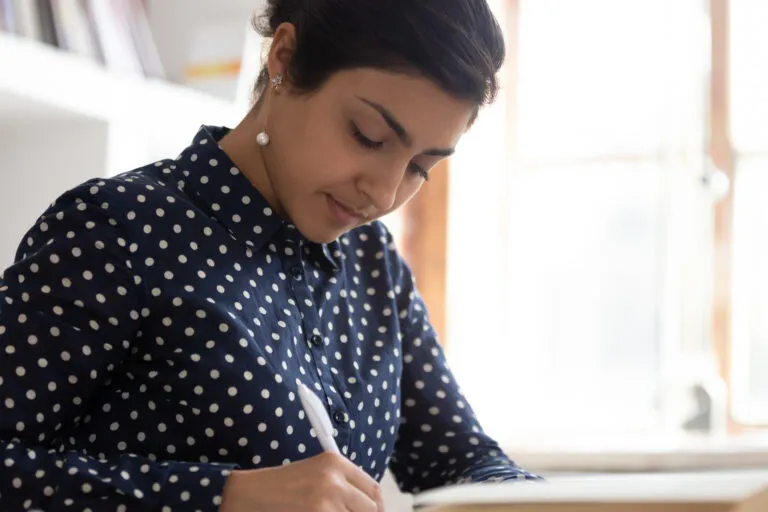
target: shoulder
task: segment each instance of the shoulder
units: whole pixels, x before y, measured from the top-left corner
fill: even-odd
[[[172,165],[170,161],[161,161],[111,177],[95,177],[81,183],[61,193],[49,206],[43,214],[45,216],[81,203],[102,205],[107,209],[113,208],[118,209],[134,203],[142,204],[163,198],[170,194],[178,193],[179,189],[167,180],[163,180],[163,167],[170,170],[166,165]],[[107,199],[111,199],[112,203],[106,204],[102,202]]]
[[[159,161],[152,164],[108,178],[92,180],[81,185],[78,189],[82,190],[88,188],[89,193],[95,196],[102,196],[113,201],[109,206],[116,211],[130,210],[135,209],[145,211],[150,207],[158,207],[164,205],[173,205],[180,201],[184,202],[187,197],[183,190],[183,181],[178,179],[175,161]]]
[[[178,196],[179,190],[160,179],[162,175],[155,163],[147,166],[109,178],[93,178],[64,191],[44,210],[27,232],[19,247],[16,259],[22,259],[37,249],[67,240],[82,240],[92,238],[108,245],[112,242],[123,245],[134,237],[134,232],[141,229],[139,222],[130,222],[159,208],[162,203],[168,204],[168,196]]]
[[[45,211],[41,219],[57,215],[61,217],[61,212],[74,209],[90,213],[96,216],[107,216],[114,219],[112,225],[121,224],[128,227],[131,221],[146,216],[152,212],[157,213],[161,212],[160,208],[180,202],[185,202],[186,196],[176,182],[170,167],[175,167],[172,161],[159,161],[152,164],[108,178],[92,178],[64,192]]]

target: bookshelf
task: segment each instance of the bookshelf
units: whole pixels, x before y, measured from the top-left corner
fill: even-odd
[[[99,60],[16,33],[0,30],[0,219],[0,272],[11,263],[17,246],[26,231],[52,200],[66,190],[90,178],[111,176],[161,158],[174,157],[188,144],[201,124],[235,125],[245,113],[246,106],[230,86],[231,94],[214,94],[181,83],[184,79],[183,71],[190,54],[183,48],[195,43],[191,40],[209,24],[219,27],[229,26],[235,35],[225,44],[230,55],[237,44],[242,52],[246,39],[248,19],[261,5],[260,0],[226,0],[214,3],[202,0],[149,0],[146,4],[146,14],[160,61],[165,69],[162,78],[115,68]]]
[[[43,44],[0,32],[0,60],[3,64],[3,72],[0,76],[0,124],[6,126],[10,124],[51,121],[84,118],[118,122],[132,118],[162,123],[168,116],[188,122],[208,116],[231,120],[234,113],[234,103],[184,86],[161,80],[110,72],[97,63]]]

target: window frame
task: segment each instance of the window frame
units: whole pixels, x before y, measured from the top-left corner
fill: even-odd
[[[749,424],[736,420],[733,411],[732,372],[733,282],[734,200],[735,187],[731,186],[723,199],[716,204],[714,210],[714,244],[712,248],[714,260],[712,328],[712,338],[718,360],[720,374],[728,389],[728,429],[732,434],[768,428],[768,424]],[[736,154],[730,135],[731,125],[730,82],[730,0],[710,0],[711,62],[709,101],[710,116],[709,131],[709,155],[715,167],[727,175],[730,183],[734,183],[736,163],[739,158],[757,156],[761,153]]]

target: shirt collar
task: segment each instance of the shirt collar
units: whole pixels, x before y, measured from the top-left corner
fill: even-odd
[[[259,250],[269,242],[281,240],[290,243],[302,244],[305,248],[305,253],[321,265],[326,265],[332,270],[338,270],[338,264],[334,254],[333,246],[338,246],[338,240],[328,245],[308,241],[291,222],[285,220],[275,212],[263,196],[240,171],[217,143],[231,130],[225,127],[203,125],[195,136],[191,145],[177,158],[183,175],[179,183],[193,199],[202,203],[211,217],[227,228],[231,235],[255,250]]]

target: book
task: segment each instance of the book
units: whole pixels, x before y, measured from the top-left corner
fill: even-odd
[[[59,47],[70,52],[92,59],[97,59],[98,54],[86,11],[80,0],[50,0]]]
[[[414,507],[436,512],[469,512],[480,510],[487,512],[577,512],[589,510],[619,512],[629,511],[658,512],[727,512],[755,496],[763,497],[768,488],[768,470],[758,470],[681,473],[630,474],[575,477],[556,477],[547,482],[509,482],[494,484],[466,484],[427,491],[414,497]]]
[[[0,0],[0,29],[9,33],[17,33],[15,7],[12,0]]]
[[[145,76],[155,78],[165,78],[166,74],[152,32],[144,3],[142,0],[121,0],[124,4],[123,6],[130,32]]]
[[[88,4],[88,0],[80,0],[82,8],[86,18],[91,40],[93,41],[94,48],[96,55],[96,59],[100,64],[106,65],[106,62],[102,45],[99,36],[94,15]]]
[[[126,21],[121,17],[123,12],[122,2],[116,1],[106,2],[102,0],[85,0],[89,18],[94,26],[103,61],[106,67],[117,72],[142,75],[143,70]]]
[[[36,1],[41,30],[41,38],[42,42],[59,47],[58,37],[54,19],[53,10],[52,6],[49,0],[28,0],[31,1]]]
[[[189,36],[185,50],[182,83],[188,86],[228,100],[235,100],[238,92],[238,82],[241,72],[242,55],[246,34],[246,27],[242,20],[230,20],[212,20],[200,25]]]
[[[42,41],[40,17],[37,2],[30,0],[5,0],[13,2],[16,18],[16,23],[17,33],[22,36],[33,40]]]

